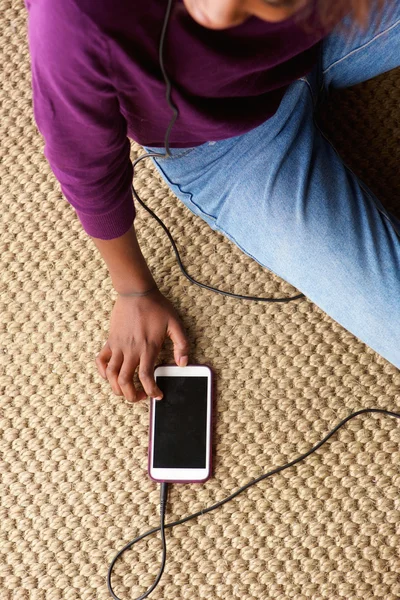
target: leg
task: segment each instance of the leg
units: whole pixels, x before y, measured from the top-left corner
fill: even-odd
[[[372,13],[366,31],[358,28],[351,33],[345,30],[343,26],[351,26],[351,22],[348,18],[323,41],[322,52],[322,72],[324,84],[327,88],[332,87],[339,88],[348,87],[367,80],[394,68],[400,66],[400,3],[396,0],[390,2],[386,2],[380,16],[376,11]]]
[[[275,116],[247,134],[212,144],[208,143],[183,153],[179,149],[172,159],[157,159],[157,167],[174,192],[189,208],[241,248],[245,253],[295,286],[339,323],[396,366],[400,368],[400,231],[378,201],[353,173],[344,166],[339,156],[314,125],[311,86],[306,78],[291,85]]]

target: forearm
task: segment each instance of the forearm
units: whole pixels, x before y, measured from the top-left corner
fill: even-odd
[[[140,249],[135,232],[134,225],[122,236],[111,240],[107,240],[91,237],[103,258],[108,268],[112,281],[113,285],[117,292],[124,294],[135,292],[142,292],[147,290],[153,286],[155,282]]]

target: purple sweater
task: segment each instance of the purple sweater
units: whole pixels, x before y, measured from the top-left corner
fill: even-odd
[[[25,0],[29,15],[29,37],[35,119],[45,141],[45,154],[68,202],[74,207],[85,231],[94,238],[111,239],[125,234],[133,223],[135,212],[131,190],[132,172],[129,137],[143,145],[163,147],[165,133],[171,114],[165,100],[165,87],[158,61],[159,40],[166,7],[165,0]],[[164,49],[165,65],[173,84],[173,98],[181,113],[171,133],[171,147],[189,147],[242,134],[257,126],[274,114],[289,84],[309,71],[316,61],[318,43],[326,33],[318,24],[315,15],[308,18],[311,28],[302,26],[307,10],[301,11],[297,17],[273,24],[253,17],[237,27],[215,31],[200,26],[188,14],[181,0],[176,0],[170,17]]]

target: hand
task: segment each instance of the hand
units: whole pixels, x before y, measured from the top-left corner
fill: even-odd
[[[115,394],[121,396],[132,402],[142,400],[148,396],[160,398],[164,395],[156,384],[154,377],[154,369],[156,360],[166,335],[170,337],[174,346],[174,358],[177,365],[187,366],[189,343],[178,314],[168,299],[156,288],[147,295],[138,297],[118,296],[111,313],[109,338],[95,360],[99,373],[104,379],[108,379]],[[134,372],[139,365],[138,375],[144,389],[136,390],[133,381]]]

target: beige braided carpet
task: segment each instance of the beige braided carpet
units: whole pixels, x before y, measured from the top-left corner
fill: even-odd
[[[21,0],[0,0],[1,130],[1,383],[0,445],[1,451],[0,600],[107,600],[106,573],[113,555],[132,538],[158,523],[159,490],[147,475],[148,401],[129,406],[98,374],[94,360],[107,338],[109,317],[116,295],[102,259],[61,192],[43,156],[43,143],[33,123],[25,11]],[[168,559],[164,576],[152,599],[373,599],[400,599],[400,426],[392,418],[366,414],[353,421],[307,461],[252,488],[221,509],[168,532]],[[167,520],[177,519],[225,497],[238,486],[309,449],[349,412],[363,407],[400,408],[400,372],[307,301],[277,306],[228,299],[192,285],[181,275],[165,233],[139,205],[136,224],[142,249],[163,292],[175,303],[191,338],[191,362],[211,362],[217,378],[214,478],[205,484],[172,487]],[[344,157],[392,210],[399,210],[399,69],[351,90],[338,92],[322,120]],[[180,204],[148,164],[141,168],[137,188],[171,230],[192,276],[241,294],[291,294],[292,288],[256,264]],[[160,541],[156,535],[127,552],[115,567],[115,591],[124,599],[138,597],[152,582],[160,561]],[[172,361],[171,345],[167,343],[159,359]],[[132,157],[141,149],[133,144]]]

